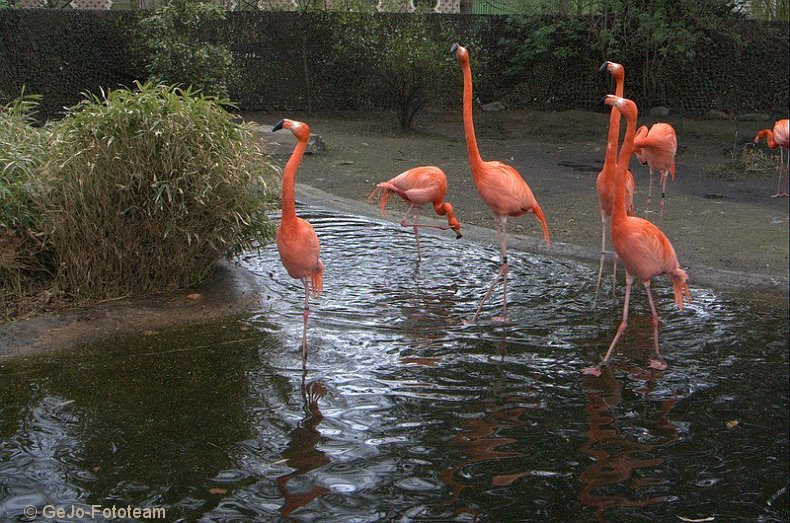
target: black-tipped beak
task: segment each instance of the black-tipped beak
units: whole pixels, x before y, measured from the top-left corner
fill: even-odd
[[[455,54],[459,46],[459,44],[457,43],[455,43],[451,45],[450,50],[450,54]]]
[[[462,233],[461,235],[460,229],[453,229],[456,235],[456,239],[458,239],[462,238]]]
[[[605,106],[607,104],[605,103],[608,97],[609,96],[605,96],[599,101],[599,105],[601,106]]]
[[[284,120],[280,120],[278,123],[273,126],[272,131],[273,132],[275,132],[283,128],[284,122]]]
[[[599,72],[602,72],[606,70],[609,63],[610,63],[609,61],[605,61],[599,68]]]

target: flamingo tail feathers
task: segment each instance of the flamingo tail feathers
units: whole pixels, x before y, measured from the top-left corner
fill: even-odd
[[[312,293],[314,297],[318,297],[322,291],[323,287],[323,278],[324,266],[323,262],[319,260],[318,268],[311,273],[311,285]]]
[[[540,206],[536,203],[535,207],[532,210],[536,217],[540,222],[542,227],[544,238],[547,243],[549,248],[551,248],[551,242],[546,220],[545,216]]]
[[[684,297],[690,304],[691,300],[691,297],[689,288],[687,284],[687,274],[683,269],[678,268],[668,274],[673,281],[675,301],[680,311],[683,309]]]
[[[386,182],[377,185],[369,195],[368,197],[368,201],[371,201],[378,198],[379,207],[383,215],[386,215],[386,206],[391,195],[394,191],[389,187],[387,186]]]

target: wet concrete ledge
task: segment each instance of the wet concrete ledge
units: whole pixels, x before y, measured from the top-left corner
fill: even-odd
[[[24,320],[0,324],[0,360],[54,351],[118,336],[202,323],[246,314],[259,304],[263,290],[255,276],[242,266],[222,260],[218,263],[215,272],[200,286],[170,294],[131,298],[101,303],[89,308],[52,313]],[[688,266],[691,286],[704,286],[754,299],[774,308],[788,309],[788,278],[761,274],[745,273],[701,266]],[[297,184],[297,200],[308,205],[328,208],[381,220],[389,218],[381,216],[378,207],[363,202],[342,198],[309,186]],[[597,265],[600,254],[597,250],[556,241],[549,252],[543,240],[516,234],[508,234],[509,246],[518,250],[551,256],[572,258]],[[465,224],[462,239],[448,241],[472,241],[485,244],[494,244],[493,230]],[[390,215],[389,220],[398,223],[394,217]]]

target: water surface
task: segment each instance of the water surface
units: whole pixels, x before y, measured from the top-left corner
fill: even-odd
[[[499,291],[476,325],[463,327],[498,267],[498,250],[442,234],[422,235],[423,261],[417,265],[412,232],[393,224],[326,211],[312,211],[308,217],[319,233],[326,270],[324,294],[312,305],[307,368],[300,361],[303,288],[281,268],[274,245],[246,255],[239,262],[256,274],[265,290],[255,313],[224,322],[114,340],[61,353],[7,361],[0,366],[0,520],[24,521],[25,506],[164,506],[169,521],[675,521],[713,517],[718,521],[788,521],[788,319],[786,310],[745,302],[692,284],[693,303],[681,312],[674,308],[670,283],[660,279],[653,288],[661,317],[661,347],[669,368],[659,373],[646,367],[652,351],[650,313],[641,285],[633,291],[631,323],[612,365],[599,377],[583,376],[580,370],[600,361],[619,324],[622,297],[593,301],[597,267],[545,254],[511,253],[510,324],[493,323]]]

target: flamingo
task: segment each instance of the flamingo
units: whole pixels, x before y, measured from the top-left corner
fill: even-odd
[[[772,197],[787,197],[789,192],[781,192],[781,182],[782,172],[785,163],[783,157],[784,151],[790,147],[790,119],[782,119],[775,122],[773,129],[765,129],[758,132],[753,143],[757,143],[765,137],[767,146],[771,149],[780,148],[780,164],[777,191]],[[788,151],[787,169],[790,174],[790,151]]]
[[[495,218],[497,236],[500,246],[501,268],[480,302],[472,320],[476,321],[484,304],[501,277],[503,284],[503,314],[493,319],[500,321],[507,321],[507,282],[508,268],[506,223],[508,216],[520,216],[531,211],[541,223],[545,240],[550,248],[551,244],[545,216],[530,188],[515,168],[498,161],[483,161],[478,150],[472,116],[472,80],[469,55],[467,49],[456,43],[451,46],[450,51],[461,64],[463,75],[463,121],[469,161],[472,177],[478,192],[483,200],[491,210]]]
[[[304,364],[307,354],[307,328],[309,312],[309,300],[311,288],[315,298],[322,292],[324,265],[319,257],[320,251],[320,242],[314,229],[310,223],[295,214],[295,176],[307,145],[311,130],[307,124],[289,119],[283,119],[272,128],[272,133],[284,128],[290,130],[297,139],[294,150],[285,167],[282,185],[282,215],[281,222],[277,229],[275,237],[281,262],[291,277],[302,281],[305,290],[304,323],[302,342],[302,358]]]
[[[649,211],[652,201],[652,177],[655,170],[660,173],[659,183],[662,189],[660,204],[660,219],[662,219],[665,203],[666,181],[668,172],[674,182],[675,176],[675,157],[677,150],[677,137],[674,128],[668,123],[659,122],[652,125],[648,131],[647,126],[642,126],[637,130],[634,141],[634,154],[643,165],[647,163],[649,170],[649,181],[647,206]]]
[[[607,218],[611,218],[616,189],[615,176],[616,161],[621,114],[617,111],[611,111],[607,139],[606,153],[603,167],[596,179],[596,186],[598,194],[602,228],[601,243],[601,253],[596,290],[596,297],[600,287],[603,267],[606,251],[605,233],[607,228]],[[624,69],[622,65],[611,61],[606,61],[600,66],[599,71],[608,70],[616,82],[616,95],[622,97],[624,90]],[[626,203],[629,215],[633,215],[634,178],[630,170],[626,170]],[[617,258],[615,253],[613,263],[613,288],[616,281]]]
[[[608,94],[604,102],[620,112],[626,119],[627,127],[616,171],[616,181],[619,187],[616,193],[611,222],[611,236],[616,253],[623,262],[626,272],[626,287],[622,320],[606,354],[602,363],[607,362],[628,324],[628,311],[631,288],[634,278],[639,278],[644,285],[651,310],[655,353],[656,359],[651,360],[649,367],[660,370],[666,369],[666,364],[660,358],[658,334],[659,320],[650,289],[651,279],[658,275],[665,274],[673,281],[675,301],[679,309],[683,309],[684,296],[690,301],[690,293],[687,283],[687,275],[680,265],[673,247],[668,239],[656,225],[645,219],[627,216],[625,201],[625,175],[634,146],[635,131],[638,111],[636,105],[630,100]],[[585,369],[586,374],[600,375],[600,369]]]
[[[385,209],[389,198],[393,193],[398,195],[408,204],[408,208],[401,222],[402,227],[413,227],[416,241],[418,261],[420,257],[420,247],[418,231],[418,227],[430,227],[444,230],[451,229],[455,232],[457,239],[462,237],[460,224],[454,215],[452,205],[444,200],[447,189],[447,182],[445,174],[438,166],[419,166],[408,170],[385,182],[379,183],[368,198],[378,198],[382,213],[386,213]],[[431,203],[436,213],[441,216],[447,216],[448,226],[431,225],[417,223],[417,211],[425,203]],[[409,224],[407,220],[411,211],[414,211],[414,222]]]

